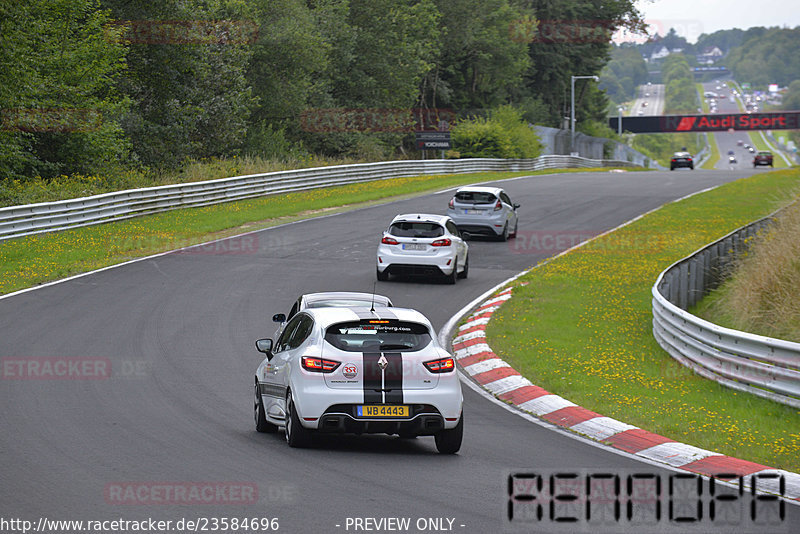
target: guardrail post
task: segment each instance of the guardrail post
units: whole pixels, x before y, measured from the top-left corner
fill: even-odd
[[[679,285],[677,304],[679,308],[685,310],[687,307],[687,302],[688,290],[687,286],[688,280],[688,267],[686,261],[680,264],[678,271]]]

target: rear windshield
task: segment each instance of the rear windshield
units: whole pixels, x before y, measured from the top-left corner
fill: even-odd
[[[494,203],[497,199],[497,198],[494,194],[486,192],[463,191],[456,193],[455,197],[457,201],[461,203],[482,204]]]
[[[401,237],[407,237],[426,238],[439,237],[445,234],[443,227],[436,223],[426,222],[398,222],[391,225],[389,229],[389,233],[394,236]]]
[[[393,320],[362,320],[331,325],[326,331],[325,339],[328,343],[341,350],[351,352],[412,351],[420,350],[428,345],[432,339],[428,328],[423,324]]]

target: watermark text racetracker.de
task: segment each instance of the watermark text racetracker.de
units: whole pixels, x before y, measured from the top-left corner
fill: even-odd
[[[102,125],[103,120],[101,112],[97,109],[81,108],[65,108],[6,108],[0,110],[0,130],[13,132],[36,133],[70,133],[77,132],[84,133],[98,130]]]
[[[439,108],[312,108],[300,113],[300,126],[304,131],[312,133],[409,133],[417,131],[449,131],[457,116],[453,109]]]
[[[91,380],[105,380],[113,378],[127,379],[136,378],[142,378],[149,375],[149,362],[145,360],[125,359],[113,362],[107,357],[81,356],[76,357],[60,356],[49,356],[43,357],[32,356],[28,357],[0,357],[0,379],[12,381]]]
[[[34,520],[0,517],[0,532],[26,534],[30,532],[48,533],[69,532],[180,532],[276,532],[280,530],[280,520],[276,517],[250,517],[246,516],[228,517],[207,517],[199,516],[174,520],[158,520],[150,517],[136,520],[126,519],[81,520],[69,519],[53,519],[42,517]]]
[[[515,239],[509,240],[508,245],[512,253],[519,254],[541,254],[554,255],[570,249],[601,234],[601,230],[525,230],[519,229]],[[665,246],[664,237],[655,233],[629,231],[620,233],[609,234],[602,239],[594,241],[591,245],[579,248],[574,252],[589,253],[604,253],[625,252],[633,254],[647,254],[662,251]]]
[[[247,20],[114,20],[105,27],[105,37],[107,41],[138,45],[142,44],[151,45],[247,45],[255,43],[259,34],[259,27],[255,22]]]
[[[181,255],[219,256],[230,255],[238,256],[258,253],[262,245],[266,251],[286,244],[283,238],[272,236],[265,238],[261,237],[257,234],[246,234],[205,243],[198,244],[190,238],[178,237],[165,238],[157,235],[135,235],[109,238],[106,243],[108,250],[113,254],[123,254],[128,251],[165,251],[172,250]]]

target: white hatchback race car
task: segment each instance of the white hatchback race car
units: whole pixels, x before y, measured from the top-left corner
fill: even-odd
[[[458,189],[448,204],[447,214],[452,219],[463,234],[490,236],[505,242],[510,237],[516,237],[519,223],[517,209],[521,206],[513,202],[504,190],[496,187],[474,186],[466,186]]]
[[[365,307],[307,309],[296,314],[287,324],[278,340],[261,339],[256,342],[256,348],[267,355],[256,370],[254,412],[256,429],[260,432],[276,432],[279,426],[284,426],[286,439],[291,447],[308,447],[315,432],[350,433],[383,433],[409,437],[433,435],[439,452],[453,454],[461,448],[464,420],[462,410],[463,398],[454,358],[438,344],[432,325],[424,315],[412,309],[380,307],[373,309]]]
[[[469,267],[469,247],[462,237],[457,226],[450,217],[441,215],[421,214],[403,214],[395,217],[383,235],[377,251],[377,280],[386,282],[391,274],[402,275],[423,275],[444,276],[447,283],[454,284],[458,278],[467,278]]]

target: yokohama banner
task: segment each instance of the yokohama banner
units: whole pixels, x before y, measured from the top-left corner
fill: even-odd
[[[651,116],[633,117],[622,117],[622,130],[634,133],[663,132],[705,132],[735,130],[761,130],[800,129],[800,111],[742,114],[684,115]],[[618,117],[609,118],[609,126],[617,132]]]

